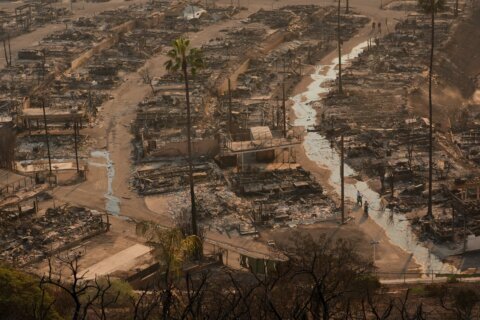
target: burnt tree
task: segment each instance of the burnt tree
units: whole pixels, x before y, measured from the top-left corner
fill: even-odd
[[[15,152],[15,137],[16,137],[14,128],[10,126],[3,126],[5,127],[0,126],[0,168],[12,170],[14,166]]]

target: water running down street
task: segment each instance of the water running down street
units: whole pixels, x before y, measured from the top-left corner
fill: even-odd
[[[386,210],[380,210],[380,195],[369,187],[367,182],[355,180],[353,184],[345,184],[345,197],[355,202],[357,191],[360,191],[365,199],[370,203],[370,216],[386,233],[391,242],[413,255],[414,260],[421,265],[423,273],[436,272],[456,272],[456,268],[444,263],[427,248],[421,244],[411,230],[410,222],[401,214],[396,214]],[[307,128],[316,125],[316,112],[312,106],[313,102],[318,101],[320,97],[329,91],[327,84],[337,78],[338,70],[338,58],[336,58],[327,66],[317,66],[315,73],[311,75],[313,81],[306,91],[293,97],[293,109],[296,116],[295,125]],[[334,188],[336,192],[340,193],[340,177],[339,168],[340,158],[338,153],[331,149],[329,140],[317,132],[307,132],[303,144],[307,156],[319,166],[326,168],[331,172],[329,182]],[[342,68],[359,55],[368,46],[367,42],[363,42],[355,47],[348,53],[342,56]],[[355,171],[345,163],[345,176],[356,176]]]

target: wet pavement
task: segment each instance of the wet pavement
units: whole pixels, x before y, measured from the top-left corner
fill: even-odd
[[[436,272],[456,272],[455,267],[444,263],[427,248],[420,243],[412,231],[410,223],[403,214],[396,214],[387,209],[381,210],[380,195],[369,187],[367,183],[353,178],[348,179],[354,182],[345,184],[345,197],[353,202],[356,200],[357,191],[361,192],[364,199],[370,203],[370,216],[385,232],[390,241],[412,255],[417,263],[421,265],[423,273]],[[328,66],[317,66],[315,73],[311,75],[313,81],[306,91],[291,98],[294,104],[293,108],[296,116],[295,125],[307,128],[316,125],[316,112],[312,106],[312,102],[319,101],[321,96],[329,92],[328,84],[336,80],[338,71],[338,58],[335,58]],[[308,132],[303,143],[307,157],[319,166],[327,169],[332,173],[330,177],[329,182],[339,194],[340,192],[340,172],[339,168],[340,158],[338,153],[330,148],[330,141],[324,136],[315,132]],[[350,61],[358,56],[367,46],[367,41],[355,46],[349,53],[342,55],[342,68],[347,67]],[[356,172],[345,163],[344,171],[346,176],[356,176]]]
[[[105,166],[107,170],[108,186],[107,191],[104,196],[106,200],[105,209],[108,213],[115,215],[120,215],[120,199],[113,195],[112,183],[115,176],[115,169],[113,161],[110,158],[109,152],[105,150],[99,151],[94,151],[90,153],[93,158],[102,158],[106,160],[106,164],[100,166]],[[99,164],[91,162],[90,161],[89,165],[99,165]]]

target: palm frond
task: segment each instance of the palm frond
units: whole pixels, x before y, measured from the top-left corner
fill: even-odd
[[[190,39],[181,38],[172,41],[172,49],[167,53],[168,61],[166,61],[164,65],[167,71],[174,73],[178,72],[182,68],[185,62],[191,74],[195,76],[198,70],[204,68],[204,62],[203,57],[201,51],[197,48],[190,48]]]
[[[178,276],[182,273],[182,269],[185,261],[191,257],[202,248],[202,243],[200,237],[193,235],[184,237],[180,229],[165,229],[152,222],[141,222],[136,225],[137,235],[143,236],[148,239],[147,244],[153,248],[152,253],[162,266],[173,275]]]
[[[187,256],[191,256],[192,255],[200,249],[201,249],[202,245],[201,239],[198,236],[194,235],[190,235],[183,239],[181,243],[181,249]]]

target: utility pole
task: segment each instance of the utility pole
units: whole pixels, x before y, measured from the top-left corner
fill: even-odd
[[[380,242],[377,240],[373,240],[369,243],[373,246],[373,262],[375,265],[376,257],[376,247]]]
[[[45,72],[46,56],[46,52],[45,48],[43,49],[42,50],[42,80],[46,79],[45,78]]]
[[[92,92],[92,87],[91,83],[89,89],[88,93],[89,107],[89,112],[92,112],[93,114],[93,108],[92,95],[91,90]]]
[[[271,119],[272,119],[271,123],[272,121],[272,127],[275,128],[275,113],[276,111],[274,106],[272,109]]]
[[[42,97],[42,104],[44,123],[44,127],[46,139],[47,149],[48,161],[49,165],[49,169],[50,177],[52,174],[52,170],[51,159],[50,150],[49,139],[47,123],[45,107],[45,101]]]
[[[285,139],[287,136],[287,123],[286,118],[287,120],[286,111],[286,98],[285,87],[285,83],[283,80],[282,85],[282,101],[283,119],[283,134]]]
[[[433,104],[432,95],[433,73],[434,46],[435,42],[435,4],[433,0],[431,2],[431,47],[430,52],[429,75],[429,157],[428,186],[428,202],[427,217],[433,218],[433,205],[432,201],[433,193]]]
[[[391,197],[393,200],[394,196],[394,192],[395,178],[394,169],[392,166],[391,170],[390,179],[390,183]]]
[[[75,119],[74,126],[74,141],[75,153],[76,165],[77,173],[81,172],[80,171],[79,168],[78,151],[78,123]]]
[[[339,69],[338,73],[339,75],[339,94],[343,94],[342,81],[342,75],[341,56],[341,40],[340,21],[341,2],[342,1],[338,0],[338,6],[337,25],[337,35],[338,49],[338,53],[339,65],[338,63]]]
[[[8,49],[9,55],[9,65],[12,66],[12,56],[11,51],[10,40],[10,36],[8,32],[7,34]]]
[[[341,152],[340,167],[341,190],[341,212],[342,224],[346,223],[345,222],[345,205],[344,184],[344,136],[342,133],[340,143]]]
[[[455,208],[452,202],[451,206],[452,212],[452,239],[454,242],[455,238]]]
[[[464,222],[463,228],[464,242],[463,251],[465,254],[467,247],[467,227],[466,229],[467,224],[466,219],[467,217],[465,212],[464,211],[463,218],[464,218],[463,222]]]
[[[283,72],[282,91],[282,101],[283,121],[283,133],[285,139],[287,137],[287,133],[286,119],[286,96],[285,87],[286,67],[286,62],[284,57],[283,62]]]
[[[6,40],[4,39],[1,41],[3,42],[4,52],[6,63],[7,68],[9,65],[10,67],[10,62],[7,51],[7,47]]]
[[[275,108],[276,116],[276,128],[278,129],[280,126],[280,109],[279,102],[279,98],[277,95],[276,100],[276,110]]]
[[[228,121],[228,125],[230,134],[232,134],[232,101],[231,84],[231,80],[232,79],[228,78],[228,86],[229,104],[229,108]]]

